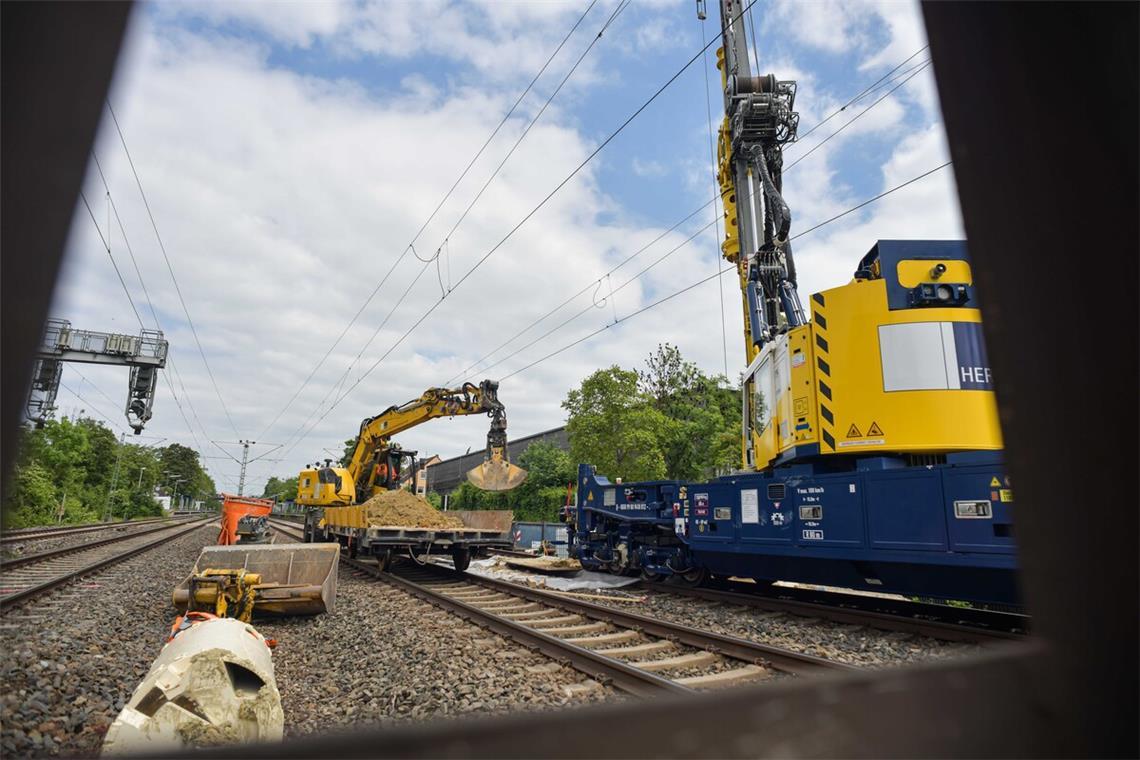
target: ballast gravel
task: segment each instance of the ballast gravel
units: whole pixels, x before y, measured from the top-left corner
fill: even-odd
[[[152,522],[136,525],[116,525],[100,530],[83,533],[19,541],[0,547],[0,559],[10,559],[64,548],[75,547],[111,538],[115,538],[144,531],[150,529],[160,527],[161,523]]]
[[[978,645],[946,641],[900,632],[892,632],[775,612],[723,602],[702,600],[649,589],[638,589],[636,593],[645,598],[635,606],[639,614],[779,647],[861,667],[884,667],[966,655],[981,651]],[[591,601],[628,610],[629,603],[598,598]]]
[[[511,641],[342,565],[335,612],[312,619],[289,618],[257,625],[262,634],[280,640],[273,659],[285,711],[286,736],[299,736],[350,727],[377,726],[467,714],[495,714],[521,710],[562,708],[619,697],[611,687],[575,688],[588,680],[584,675],[525,649]]]
[[[202,546],[216,537],[217,524],[206,523],[202,528],[22,606],[4,611],[0,618],[0,724],[0,756],[95,755],[108,728],[163,646],[175,613],[170,605],[170,591],[187,576]]]
[[[354,575],[352,568],[340,567],[338,604],[334,614],[254,623],[267,636],[280,640],[272,658],[285,712],[287,737],[465,714],[501,713],[523,709],[556,709],[618,697],[616,692],[548,659],[419,600],[377,582]],[[216,538],[217,523],[206,523],[202,528],[31,603],[2,612],[0,624],[0,758],[97,755],[104,734],[162,648],[175,615],[170,603],[171,590],[187,576],[201,548]]]

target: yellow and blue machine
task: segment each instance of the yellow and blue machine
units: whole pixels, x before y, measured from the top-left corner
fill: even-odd
[[[751,75],[739,0],[721,0],[723,48],[717,54],[726,99],[719,143],[719,178],[725,215],[724,257],[737,266],[742,295],[746,366],[743,376],[741,471],[709,482],[612,483],[580,464],[572,550],[587,568],[640,573],[651,581],[675,574],[695,584],[709,575],[751,577],[763,582],[783,580],[989,602],[1014,603],[1017,599],[1011,487],[1001,465],[1002,442],[991,373],[982,333],[979,297],[964,241],[881,240],[858,262],[851,282],[813,295],[805,310],[799,298],[790,236],[791,214],[782,196],[782,146],[796,139],[795,82]]]

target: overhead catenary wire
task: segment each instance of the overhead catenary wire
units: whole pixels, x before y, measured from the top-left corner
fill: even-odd
[[[629,0],[624,0],[615,9],[545,101],[543,105],[532,118],[447,234],[433,256],[425,259],[418,254],[412,245],[413,255],[424,264],[414,281],[407,287],[399,300],[388,312],[381,323],[374,331],[342,376],[342,380],[355,366],[369,348],[431,262],[435,261],[441,289],[441,300],[447,296],[453,288],[449,285],[448,289],[444,290],[439,271],[439,258],[441,252],[452,236],[519,146],[595,45],[629,3]],[[328,392],[317,406],[317,413],[329,396]],[[311,412],[301,430],[313,415]],[[339,397],[333,405],[339,404]]]
[[[920,48],[873,83],[845,103],[802,135],[798,135],[797,140],[802,141],[833,118],[861,99],[875,90],[898,70],[924,51],[928,49],[928,45]]]
[[[532,368],[582,343],[612,327],[629,320],[677,297],[711,280],[734,270],[736,266],[729,266],[684,287],[641,308],[613,322],[607,324],[503,376],[499,379],[500,383]],[[800,238],[916,182],[950,165],[953,161],[948,161],[889,189],[805,230],[790,238],[791,241]]]
[[[497,135],[508,122],[519,106],[595,6],[598,0],[592,0],[512,105],[470,160],[452,185],[440,200],[409,242],[325,353],[282,409],[261,432],[259,437],[263,437],[280,419],[308,385],[376,296],[410,250],[417,259],[424,261],[415,251],[414,245]],[[450,261],[448,261],[448,278],[450,291]],[[438,251],[433,259],[440,255]]]
[[[784,168],[785,172],[808,157],[821,147],[839,134],[865,114],[923,71],[930,63],[926,63],[918,67],[908,76],[900,81],[884,94],[837,129],[800,156],[797,156],[793,162]]]
[[[97,154],[92,150],[91,154],[122,238],[150,311],[156,329],[162,330],[162,326],[132,248],[116,204]],[[201,450],[202,446],[184,410],[173,379],[161,372],[164,378],[182,418],[185,423],[197,450]],[[209,435],[200,420],[178,372],[172,354],[168,354],[167,361],[174,376],[182,386],[183,394],[194,418],[204,436],[209,439]],[[116,265],[115,269],[140,326],[146,328],[139,314],[124,280]],[[100,229],[96,221],[96,230]],[[91,220],[95,221],[93,213]]]
[[[460,372],[450,378],[445,384],[449,386],[456,381],[473,370],[496,353],[566,306],[574,300],[587,292],[592,288],[597,288],[605,277],[614,273],[632,260],[651,248],[683,224],[716,202],[714,198],[692,212],[658,235],[652,240],[625,258],[598,278],[593,280],[575,293],[513,335],[505,341]]]
[[[215,377],[200,340],[197,329],[191,316],[178,280],[162,239],[139,175],[129,151],[124,135],[111,104],[107,101],[108,109],[133,175],[161,252],[184,314],[222,410],[235,434],[240,437],[235,424],[219,388]]]
[[[600,284],[605,277],[651,247],[668,234],[675,230],[694,216],[703,211],[711,205],[715,204],[719,195],[719,186],[714,191],[714,198],[691,212],[648,244],[626,258],[613,269],[590,283],[555,307],[524,327],[494,349],[483,356],[460,373],[452,376],[447,382],[448,386],[469,373],[489,358],[524,334],[528,332],[539,324],[583,294]],[[876,90],[893,73],[898,70],[908,61],[912,59],[925,48],[922,48],[896,67],[890,72],[849,100],[848,104],[856,102],[867,94]],[[587,312],[588,309],[579,312],[569,319],[560,324],[555,330],[545,333],[543,338]],[[707,111],[710,129],[712,124],[711,117],[711,104],[708,104]],[[830,116],[809,130],[809,134],[831,118]],[[486,371],[503,362],[500,360],[480,371]],[[727,357],[726,342],[722,335],[722,342],[725,346],[724,357],[727,365]],[[721,297],[723,298],[723,277],[720,282]],[[869,110],[877,105],[882,99],[865,109]],[[722,302],[722,329],[724,328],[723,311],[723,300]],[[899,76],[901,77],[913,70],[909,69]],[[717,237],[719,242],[719,225],[717,225]],[[719,222],[720,216],[713,216]],[[532,340],[526,347],[534,344]],[[515,355],[519,351],[514,351],[511,356]],[[702,27],[702,42],[703,40],[703,31]],[[834,113],[840,113],[841,109]],[[785,171],[791,168],[791,165]]]
[[[489,258],[500,248],[611,142],[619,135],[689,68],[695,63],[714,42],[715,38],[699,50],[671,76],[612,132],[575,168],[561,181],[497,243],[493,246],[464,273],[456,283],[451,292],[457,289]],[[335,408],[432,314],[449,297],[449,293],[432,304],[369,368],[363,375],[320,416],[314,425],[299,438],[293,445],[304,439]],[[750,0],[749,4],[740,13],[746,13],[758,0]]]
[[[613,12],[567,72],[526,127],[512,146],[448,232],[444,237],[445,242],[451,238],[484,193],[525,138],[534,125],[547,109],[551,103],[614,21],[628,6],[631,0],[622,0],[615,8]]]

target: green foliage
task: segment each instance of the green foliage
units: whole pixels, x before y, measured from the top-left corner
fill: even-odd
[[[647,359],[645,370],[629,371],[616,366],[595,372],[569,393],[563,406],[569,413],[567,428],[571,445],[571,461],[595,464],[600,474],[629,481],[663,479],[698,480],[731,469],[739,460],[739,396],[723,376],[707,376],[693,363],[685,360],[677,348],[665,343]]]
[[[159,450],[159,463],[164,482],[170,482],[182,478],[177,487],[177,493],[192,499],[208,499],[217,493],[216,485],[201,465],[198,452],[188,447],[175,443]]]
[[[615,365],[608,369],[598,370],[584,380],[579,388],[571,390],[562,405],[569,413],[567,428],[573,461],[594,463],[600,472],[631,481],[662,479],[666,474],[665,446],[675,433],[673,422],[653,404],[650,396],[638,387],[638,376],[636,372],[624,370]]]
[[[647,359],[645,371],[638,371],[638,388],[651,398],[654,406],[673,422],[664,443],[667,478],[687,480],[705,479],[732,468],[739,460],[739,396],[723,376],[707,376],[694,363],[686,361],[675,346],[663,344]]]
[[[557,521],[560,507],[565,503],[566,487],[574,481],[576,468],[569,454],[553,444],[538,442],[529,446],[518,458],[517,464],[528,471],[528,478],[523,484],[509,492],[491,492],[480,490],[468,482],[463,483],[449,496],[449,509],[463,510],[492,509],[511,509],[519,521]],[[429,492],[429,500],[438,494]]]
[[[344,450],[341,461],[341,466],[347,467],[351,462],[356,446],[357,440],[356,437],[344,440]]]
[[[262,498],[275,498],[279,501],[283,501],[297,498],[298,488],[298,476],[294,476],[285,478],[278,478],[272,475],[268,480],[262,494]]]
[[[60,420],[49,420],[41,429],[23,428],[20,432],[16,459],[3,510],[4,527],[14,528],[61,523],[93,522],[103,519],[131,519],[162,514],[160,505],[153,497],[156,487],[169,483],[171,478],[183,472],[187,480],[179,485],[179,493],[187,493],[197,498],[206,498],[214,494],[214,484],[199,463],[197,452],[175,444],[160,450],[119,441],[113,432],[95,420],[84,418],[75,421],[65,418]],[[175,473],[164,477],[167,467]]]

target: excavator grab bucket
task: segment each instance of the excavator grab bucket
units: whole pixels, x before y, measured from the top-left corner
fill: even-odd
[[[173,591],[173,605],[184,612],[191,603],[190,591],[193,579],[230,570],[241,570],[261,576],[254,586],[253,612],[277,615],[312,615],[333,611],[335,604],[340,546],[336,543],[211,546],[202,550],[189,577]],[[212,611],[211,606],[217,600],[196,596],[190,609]]]
[[[510,490],[522,484],[526,479],[528,475],[527,471],[510,463],[504,456],[501,450],[495,449],[490,457],[478,466],[467,472],[467,478],[471,483],[482,490],[491,491],[505,491]]]

